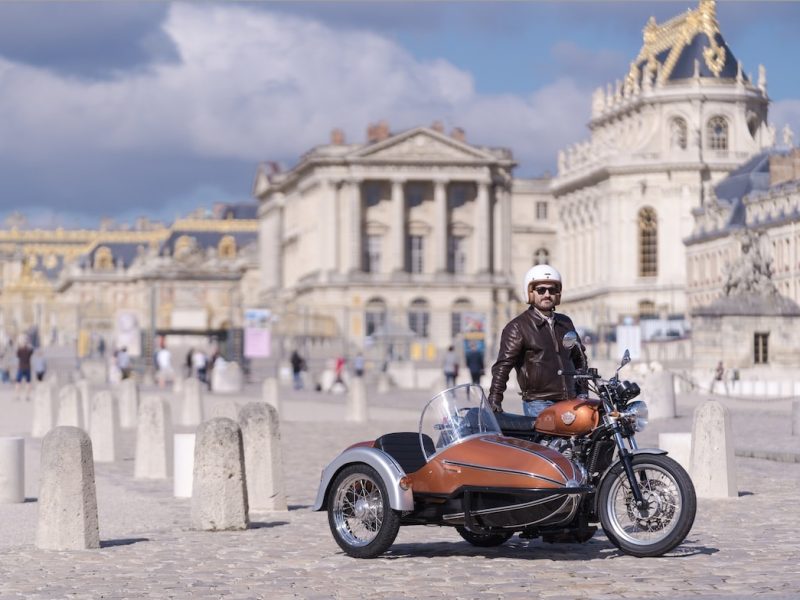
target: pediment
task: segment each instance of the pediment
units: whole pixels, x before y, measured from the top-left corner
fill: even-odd
[[[495,162],[497,158],[489,154],[457,140],[451,139],[434,131],[421,128],[392,137],[380,142],[361,149],[353,154],[351,158],[369,161],[406,162],[410,161],[419,162]]]

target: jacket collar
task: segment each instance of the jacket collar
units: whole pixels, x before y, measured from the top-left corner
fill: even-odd
[[[544,318],[536,309],[532,304],[528,310],[529,313],[535,325],[539,328],[543,327],[548,325],[547,319]],[[554,327],[557,321],[556,314],[557,314],[554,310],[553,314],[554,320]]]

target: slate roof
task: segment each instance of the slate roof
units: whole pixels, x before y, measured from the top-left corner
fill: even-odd
[[[174,254],[176,240],[185,235],[189,236],[195,239],[199,248],[205,249],[213,247],[217,247],[222,237],[229,235],[235,239],[238,250],[253,242],[257,241],[258,235],[257,231],[237,232],[196,231],[188,230],[177,230],[172,232],[166,240],[162,242],[159,248],[159,254],[164,254],[167,249],[169,254]]]

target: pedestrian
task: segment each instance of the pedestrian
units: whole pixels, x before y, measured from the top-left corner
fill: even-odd
[[[47,365],[43,350],[41,348],[37,348],[34,352],[31,362],[32,369],[36,379],[39,382],[43,381],[46,373]]]
[[[725,372],[724,366],[722,361],[720,360],[717,365],[714,372],[714,377],[711,388],[711,393],[714,393],[718,385],[722,386],[724,392],[727,394],[727,383],[724,378]]]
[[[304,371],[306,367],[306,363],[297,350],[294,350],[290,357],[290,361],[293,377],[293,386],[295,390],[299,390],[303,388],[302,371]]]
[[[187,378],[193,376],[193,361],[192,363],[193,358],[194,348],[190,348],[186,355],[184,363],[185,365],[185,375]]]
[[[353,360],[354,373],[356,377],[363,377],[365,370],[365,360],[362,354],[359,351]]]
[[[166,384],[174,379],[174,373],[171,361],[171,354],[163,339],[161,341],[161,346],[156,354],[157,379],[159,387],[162,388],[166,387]]]
[[[346,359],[342,356],[338,356],[335,361],[334,372],[334,381],[331,387],[331,389],[338,384],[342,385],[347,391],[348,387],[344,379],[344,371],[346,363]]]
[[[194,376],[201,382],[206,383],[207,369],[207,359],[205,353],[199,349],[195,349],[191,355],[191,362]]]
[[[466,365],[470,373],[473,384],[480,385],[481,378],[484,373],[484,360],[483,353],[478,348],[476,342],[471,341],[467,352],[465,358]]]
[[[507,324],[502,333],[497,359],[492,368],[492,379],[489,395],[489,402],[495,412],[502,412],[503,395],[511,368],[515,369],[523,400],[523,412],[528,416],[536,417],[545,408],[557,401],[586,394],[586,384],[582,381],[577,384],[567,373],[587,366],[584,350],[580,341],[570,349],[564,348],[562,341],[566,332],[575,332],[575,328],[570,318],[554,310],[561,300],[562,280],[560,273],[550,265],[540,264],[531,268],[525,275],[522,289],[523,297],[530,307]]]
[[[131,359],[126,346],[122,346],[118,351],[116,357],[116,362],[121,373],[122,379],[127,379],[131,376],[132,372]]]
[[[17,350],[18,368],[17,366],[15,393],[18,393],[21,386],[24,390],[26,400],[29,394],[31,379],[31,359],[33,354],[33,350],[29,344],[27,338],[23,338]]]
[[[454,387],[458,375],[459,363],[458,358],[455,352],[453,345],[450,345],[445,355],[443,363],[443,369],[446,381],[446,388],[450,388]]]

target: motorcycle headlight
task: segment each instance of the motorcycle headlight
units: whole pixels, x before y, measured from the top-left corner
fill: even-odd
[[[642,401],[631,402],[626,408],[625,416],[633,426],[634,431],[640,432],[644,430],[648,423],[648,419],[649,413],[647,405]]]

